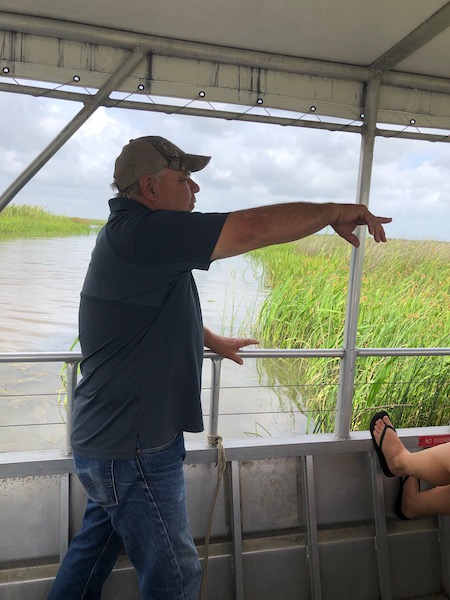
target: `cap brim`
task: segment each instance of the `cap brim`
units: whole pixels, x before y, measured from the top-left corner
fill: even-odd
[[[199,171],[206,167],[210,161],[212,157],[196,155],[189,154],[185,154],[183,158],[183,162],[185,166],[187,171],[194,172]]]

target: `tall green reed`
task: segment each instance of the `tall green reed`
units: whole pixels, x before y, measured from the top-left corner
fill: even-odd
[[[357,347],[448,347],[450,343],[450,243],[393,240],[381,246],[368,239],[366,245],[357,341]],[[298,242],[262,249],[252,253],[253,260],[261,264],[271,291],[263,304],[255,324],[256,333],[266,347],[293,348],[340,348],[343,344],[346,296],[350,247],[336,236],[316,235]],[[386,406],[398,425],[405,427],[448,424],[450,417],[450,357],[360,357],[357,362],[353,403],[352,430],[367,429],[374,410]],[[334,426],[339,368],[339,360],[319,358],[314,359],[263,360],[259,366],[261,379],[277,391],[283,408],[300,410],[308,416],[308,431],[330,432]]]
[[[55,215],[38,206],[20,205],[9,205],[0,214],[0,238],[67,235],[72,235],[89,234],[91,230],[92,225],[101,225],[100,221]]]

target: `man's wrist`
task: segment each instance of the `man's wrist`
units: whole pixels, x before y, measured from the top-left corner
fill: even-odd
[[[340,210],[340,205],[336,203],[328,202],[330,203],[325,203],[325,209],[328,219],[328,224],[333,227],[337,222],[339,218]]]

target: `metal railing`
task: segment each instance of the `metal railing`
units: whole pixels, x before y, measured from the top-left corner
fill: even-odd
[[[66,454],[71,455],[70,435],[73,395],[77,382],[78,366],[82,359],[81,352],[20,352],[18,353],[0,353],[0,363],[65,363],[67,367],[66,376],[67,380],[66,429]],[[245,350],[239,353],[244,359],[253,358],[259,359],[270,358],[337,358],[341,359],[341,370],[345,362],[346,351],[342,349],[254,349],[252,350]],[[219,425],[222,357],[211,351],[204,351],[204,358],[211,360],[211,377],[209,423],[207,430],[207,437],[209,445],[215,445],[215,439],[218,433]],[[353,350],[357,357],[381,357],[396,356],[400,357],[423,356],[450,356],[450,348],[361,348]],[[350,433],[349,429],[342,436],[343,426],[339,420],[342,413],[338,412],[336,416],[335,432],[341,432],[334,436],[340,439],[346,439]],[[351,411],[352,401],[352,396],[348,391],[344,399],[347,413]],[[341,385],[341,377],[338,385]]]

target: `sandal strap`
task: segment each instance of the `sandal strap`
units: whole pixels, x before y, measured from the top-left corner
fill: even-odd
[[[392,425],[385,423],[385,426],[381,435],[380,440],[379,447],[381,451],[383,441],[387,429],[390,429],[396,432],[395,428]]]

